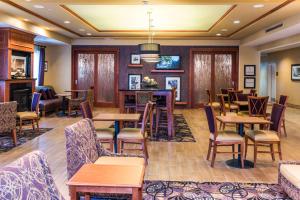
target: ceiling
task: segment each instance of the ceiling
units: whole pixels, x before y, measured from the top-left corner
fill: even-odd
[[[263,29],[278,23],[287,18],[299,13],[300,7],[300,0],[241,0],[237,1],[213,0],[150,0],[146,6],[142,1],[132,0],[45,0],[41,1],[33,0],[0,0],[0,11],[8,14],[17,18],[61,34],[71,38],[92,37],[127,38],[143,38],[147,36],[148,23],[147,12],[152,11],[153,26],[152,28],[155,33],[155,38],[186,39],[201,39],[205,38],[222,39],[241,39]],[[233,23],[238,20],[241,23]]]

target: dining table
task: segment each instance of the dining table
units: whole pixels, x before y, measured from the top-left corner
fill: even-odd
[[[216,119],[221,122],[225,124],[236,124],[237,126],[237,131],[240,136],[244,137],[245,134],[244,129],[244,125],[247,124],[251,125],[251,129],[253,129],[255,124],[264,125],[271,124],[271,122],[270,121],[260,117],[252,117],[245,115],[240,116],[240,115],[234,116],[236,115],[227,115],[225,116],[216,116]],[[241,156],[239,153],[238,158],[239,159],[232,159],[227,161],[226,164],[231,167],[237,168],[241,168]],[[253,162],[252,162],[248,160],[244,160],[244,168],[253,168],[254,165]],[[239,144],[238,148],[240,153],[241,148]]]
[[[66,98],[72,95],[69,93],[58,93],[54,96],[61,97],[62,99],[62,106],[61,104],[62,108],[62,115],[65,116],[66,114],[67,103],[67,99]]]
[[[115,128],[114,135],[114,151],[116,154],[117,150],[117,137],[120,131],[120,122],[137,122],[140,120],[141,114],[137,113],[101,113],[97,115],[91,120],[96,121],[114,121],[114,130]]]

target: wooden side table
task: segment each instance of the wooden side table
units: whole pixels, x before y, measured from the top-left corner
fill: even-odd
[[[117,165],[106,165],[88,164],[84,164],[80,169],[68,182],[67,184],[69,187],[71,198],[71,200],[76,200],[79,198],[78,193],[83,193],[87,194],[91,193],[110,194],[132,194],[132,200],[142,200],[142,190],[143,182],[145,171],[145,166],[131,165],[133,166]],[[88,195],[85,196],[89,197]]]

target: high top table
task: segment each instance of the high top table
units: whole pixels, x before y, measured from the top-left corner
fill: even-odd
[[[115,134],[114,139],[114,151],[116,154],[117,150],[117,135],[119,134],[120,130],[120,122],[138,122],[140,118],[141,115],[137,113],[138,114],[134,114],[116,113],[101,113],[97,115],[91,120],[96,121],[114,121]]]
[[[70,192],[71,200],[75,200],[79,199],[78,193],[85,193],[85,196],[90,193],[107,194],[132,194],[132,200],[142,200],[142,190],[143,182],[145,171],[145,165],[108,165],[88,164],[84,164],[76,173],[67,183],[69,187]]]
[[[238,134],[243,137],[244,137],[244,124],[250,124],[252,129],[255,124],[261,124],[259,125],[266,124],[271,124],[271,122],[265,119],[257,117],[243,116],[234,116],[228,115],[226,116],[217,116],[216,119],[221,122],[227,124],[237,124],[238,126]],[[232,167],[239,168],[241,168],[241,164],[240,166],[241,160],[241,156],[242,155],[238,154],[238,159],[232,159],[227,161],[226,164]],[[253,168],[254,164],[250,161],[246,160],[244,162],[245,168]],[[241,150],[240,145],[238,147],[239,151]]]

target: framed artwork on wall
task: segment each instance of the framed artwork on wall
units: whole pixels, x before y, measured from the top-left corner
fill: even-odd
[[[244,65],[244,76],[256,76],[256,65]]]
[[[165,80],[165,89],[169,89],[176,88],[176,101],[180,101],[180,94],[181,78],[179,77],[166,77]]]
[[[294,81],[300,81],[300,64],[292,64],[291,67],[291,80]]]
[[[256,78],[254,77],[245,77],[244,80],[244,88],[247,89],[255,89],[256,87]]]
[[[20,56],[16,56],[12,55],[11,68],[11,76],[16,77],[25,77],[27,72],[26,68],[27,66],[27,61],[26,57]]]
[[[131,54],[131,59],[130,64],[134,65],[138,65],[141,64],[141,58],[140,54]]]
[[[129,74],[128,77],[128,89],[131,90],[140,90],[141,88],[142,75],[140,74]]]

